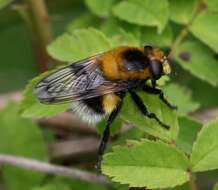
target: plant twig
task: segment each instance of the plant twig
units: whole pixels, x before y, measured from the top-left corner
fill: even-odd
[[[192,190],[198,190],[198,189],[195,178],[194,177],[192,173],[193,172],[189,172],[189,177],[190,175],[189,180],[190,186]]]
[[[175,50],[180,43],[186,38],[189,32],[189,29],[193,22],[196,18],[204,9],[202,9],[202,6],[203,2],[201,1],[199,1],[198,5],[191,19],[190,20],[184,27],[180,32],[179,34],[173,43],[171,47],[171,50],[168,56],[170,58],[168,59],[173,59],[174,54]]]
[[[1,154],[0,157],[0,165],[11,165],[36,171],[44,172],[45,173],[58,175],[67,177],[75,179],[82,180],[93,183],[97,183],[105,185],[109,185],[109,182],[106,177],[89,172],[79,170],[74,168],[70,168],[54,165],[40,161],[26,158],[8,155]]]
[[[51,59],[47,53],[46,48],[47,45],[51,42],[53,38],[50,21],[46,5],[44,0],[26,0],[30,13],[30,19],[31,19],[34,45],[36,50],[38,62],[39,65],[42,72],[43,71],[48,70]]]

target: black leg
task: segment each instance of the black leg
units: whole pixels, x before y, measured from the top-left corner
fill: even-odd
[[[144,115],[152,119],[155,119],[160,125],[161,126],[167,129],[171,128],[166,124],[161,121],[160,120],[154,113],[150,113],[147,109],[143,102],[136,92],[135,92],[131,90],[129,91],[132,98],[135,103],[139,109],[142,113]]]
[[[164,94],[162,90],[160,89],[151,87],[147,85],[144,85],[142,88],[142,90],[146,92],[151,94],[155,94],[159,95],[159,97],[169,108],[173,109],[177,109],[177,106],[173,105],[169,102],[168,101],[164,96]]]
[[[110,126],[112,123],[116,118],[121,109],[123,103],[123,99],[124,95],[123,95],[120,102],[116,108],[110,115],[107,121],[107,124],[105,129],[103,133],[103,136],[101,140],[98,152],[98,159],[96,165],[96,169],[100,170],[101,168],[101,163],[104,152],[106,148],[106,146],[110,136]]]

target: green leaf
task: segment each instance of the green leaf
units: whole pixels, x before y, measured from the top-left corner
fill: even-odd
[[[85,13],[80,16],[75,18],[74,20],[73,18],[73,21],[69,23],[67,27],[67,31],[70,33],[72,33],[77,29],[85,29],[91,27],[93,27],[98,28],[98,27],[100,24],[100,20],[99,18],[95,16],[90,13]]]
[[[114,4],[118,2],[118,0],[108,0],[104,1],[100,0],[85,0],[86,4],[92,13],[93,13],[100,17],[108,17],[110,14],[112,8]]]
[[[72,34],[68,34],[66,33],[60,36],[53,42],[47,48],[50,55],[54,58],[61,61],[65,61],[69,62],[79,60],[101,52],[103,52],[111,48],[111,45],[109,41],[102,32],[92,28],[88,28],[90,29],[85,29],[75,30]]]
[[[218,132],[218,120],[215,120],[205,125],[202,129],[198,135],[196,142],[194,144],[191,157],[192,169],[195,172],[205,171],[210,170],[217,169],[218,167],[218,140],[217,136]]]
[[[185,0],[169,0],[170,18],[173,21],[180,24],[188,24],[191,20],[192,19],[195,12],[197,8],[199,2],[197,1],[199,0],[189,0],[188,2]]]
[[[103,22],[100,28],[107,36],[111,37],[116,35],[120,33],[122,32],[120,31],[124,31],[130,33],[131,33],[138,38],[140,37],[140,26],[135,25],[121,20],[114,17],[110,17],[110,18]]]
[[[192,99],[190,90],[183,86],[177,85],[179,84],[172,83],[164,87],[164,91],[166,96],[167,96],[170,101],[171,102],[175,105],[177,105],[178,109],[178,113],[183,115],[194,111],[200,107],[200,104],[196,102],[193,100]]]
[[[4,8],[5,7],[10,4],[13,0],[0,0],[0,9]]]
[[[217,35],[218,27],[218,14],[216,14],[209,12],[204,12],[198,16],[193,22],[189,28],[193,35],[206,44],[216,52],[218,53],[218,39]]]
[[[141,114],[141,113],[134,103],[130,96],[126,96],[123,108],[122,108],[120,116],[123,120],[135,126],[149,134],[150,134],[159,138],[170,142],[175,140],[177,136],[178,132],[178,124],[176,112],[170,109],[160,100],[158,96],[153,95],[149,95],[145,93],[141,92],[143,93],[139,93],[140,96],[147,107],[149,111],[155,113],[160,120],[167,124],[171,127],[169,130],[164,129],[153,119],[148,118]]]
[[[69,190],[88,190],[86,189],[91,190],[109,190],[106,187],[100,184],[93,183],[89,183],[81,180],[71,179],[65,177],[61,177],[59,176],[57,177],[56,177],[50,180],[50,183],[55,184],[63,184],[69,188],[71,189]]]
[[[213,189],[214,190],[218,190],[218,184],[216,184]]]
[[[178,186],[174,188],[168,188],[163,190],[192,190],[189,183],[186,183],[180,186]]]
[[[48,184],[41,187],[36,187],[31,190],[70,190],[71,188],[66,185],[62,183],[50,183],[52,184]]]
[[[42,133],[36,124],[31,121],[27,119],[21,118],[18,113],[18,105],[14,103],[10,103],[0,114],[1,115],[0,120],[0,153],[21,156],[28,157],[40,160],[48,160],[47,146],[45,144]],[[45,175],[41,173],[35,172],[28,170],[22,169],[12,166],[4,166],[1,170],[3,174],[3,178],[8,190],[27,190],[41,183]]]
[[[182,150],[188,154],[191,154],[193,144],[197,137],[198,132],[199,132],[202,127],[202,124],[195,120],[188,117],[179,117],[179,124],[180,128],[178,137],[176,141],[177,146],[182,149]]]
[[[156,29],[155,28],[147,27],[143,27],[142,29],[141,40],[143,44],[148,44],[153,45],[159,47],[163,47],[170,46],[172,43],[173,38],[173,34],[170,26],[168,25],[164,30],[162,33],[158,33]]]
[[[216,0],[207,0],[207,2],[206,2],[208,10],[214,12],[218,12],[218,1]]]
[[[132,25],[128,23],[126,23],[114,18],[111,18],[104,22],[102,26],[101,25],[101,30],[109,37],[113,47],[123,46],[127,45],[128,46],[140,46],[140,41],[139,37],[140,33],[139,28],[140,27]]]
[[[37,98],[34,94],[34,89],[38,82],[44,78],[45,77],[54,72],[56,71],[54,69],[53,71],[49,71],[42,74],[32,79],[26,87],[24,91],[23,96],[24,96],[20,106],[20,112],[23,117],[32,118],[37,118],[44,117],[53,116],[57,114],[65,111],[70,108],[70,104],[65,104],[51,105],[41,104]]]
[[[113,135],[117,133],[120,129],[122,126],[122,121],[119,116],[115,119],[115,120],[110,127],[111,136],[112,135]],[[99,133],[102,134],[103,134],[105,128],[107,123],[107,119],[104,119],[98,123],[96,127],[97,128]]]
[[[123,1],[116,5],[113,9],[113,11],[114,15],[121,19],[131,23],[143,26],[155,26],[158,28],[158,32],[162,32],[165,27],[168,21],[169,14],[168,5],[168,1],[166,0],[126,0],[128,1]]]
[[[201,79],[206,81],[215,86],[218,85],[218,61],[216,60],[212,51],[202,44],[196,41],[187,41],[189,42],[185,42],[182,44],[176,49],[175,48],[176,55],[175,59],[182,67],[190,72],[195,76]]]
[[[104,157],[102,165],[102,172],[107,175],[111,177],[113,181],[118,182],[122,184],[128,184],[132,187],[145,187],[151,189],[171,187],[185,183],[188,179],[188,174],[186,171],[188,167],[188,161],[184,154],[175,148],[169,145],[160,142],[156,142],[145,140],[141,142],[137,141],[138,142],[131,145],[127,145],[127,147],[121,147],[114,150],[114,152],[106,154]]]

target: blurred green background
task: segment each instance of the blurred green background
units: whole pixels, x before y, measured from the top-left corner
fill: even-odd
[[[153,5],[150,0],[150,5],[143,4],[144,0],[122,0],[48,0],[44,2],[48,10],[52,39],[42,43],[35,26],[34,17],[29,6],[32,0],[0,0],[0,100],[2,104],[0,116],[0,152],[43,160],[67,166],[72,166],[93,171],[92,167],[96,158],[96,147],[90,156],[74,157],[70,155],[65,158],[52,158],[49,144],[63,142],[73,139],[85,138],[90,136],[99,139],[97,133],[93,129],[82,135],[67,128],[55,128],[55,123],[49,123],[49,127],[44,127],[37,119],[42,116],[49,117],[67,110],[66,105],[58,107],[40,107],[35,100],[31,99],[33,86],[26,87],[25,100],[22,104],[18,103],[8,103],[9,95],[17,92],[21,93],[29,81],[44,71],[41,64],[52,66],[73,61],[89,53],[109,47],[113,48],[120,45],[134,45],[141,46],[149,44],[174,52],[171,61],[174,73],[168,78],[163,79],[159,83],[170,100],[179,107],[178,114],[180,127],[189,126],[188,130],[180,130],[178,144],[182,143],[181,147],[190,151],[195,137],[202,126],[203,120],[213,119],[217,117],[218,95],[218,34],[218,0],[212,0],[178,0],[162,0],[167,2],[167,6],[158,6],[158,0]],[[106,187],[79,181],[56,177],[35,172],[29,172],[11,167],[2,170],[0,189],[16,190],[31,189],[37,190],[70,189],[107,189]],[[197,180],[198,190],[211,190],[218,179],[218,170],[197,174]],[[139,139],[148,135],[141,132],[136,128],[130,130],[120,136],[121,121],[119,119],[113,127],[113,134],[115,134],[115,141],[123,142],[127,139]],[[96,39],[98,47],[92,47],[87,39]],[[189,184],[185,185],[171,190],[190,190]],[[113,184],[113,189],[128,189],[128,187]],[[202,120],[197,122],[190,119],[193,115]],[[75,119],[75,125],[81,126],[86,125]],[[67,41],[66,35],[74,35],[74,39]],[[135,9],[130,6],[136,5],[136,11],[130,12]],[[38,50],[44,54],[40,58]],[[80,42],[77,48],[76,39]],[[75,54],[70,55],[73,48]],[[44,55],[45,61],[40,63]],[[106,123],[102,122],[99,128]],[[146,15],[151,10],[151,15]],[[81,42],[76,38],[81,37]],[[48,47],[48,53],[44,50]],[[185,140],[189,141],[184,145]],[[79,31],[76,29],[85,29]]]

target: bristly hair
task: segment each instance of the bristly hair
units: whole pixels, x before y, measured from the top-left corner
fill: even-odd
[[[105,116],[105,114],[103,113],[97,113],[92,109],[85,104],[84,102],[80,101],[75,101],[74,103],[73,101],[72,108],[71,106],[73,112],[85,122],[89,124],[93,125],[97,123],[102,120]]]

